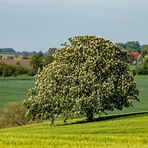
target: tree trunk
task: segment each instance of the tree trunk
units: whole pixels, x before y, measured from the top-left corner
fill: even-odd
[[[49,125],[53,125],[54,123],[54,116],[52,116],[51,119],[51,124]]]
[[[86,112],[87,121],[92,122],[93,120],[93,110],[89,109],[87,109]]]

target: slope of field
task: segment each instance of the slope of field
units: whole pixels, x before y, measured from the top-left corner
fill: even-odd
[[[1,76],[0,81],[0,108],[4,106],[6,103],[17,100],[21,100],[25,98],[26,98],[26,94],[27,90],[33,86],[34,85],[34,81],[33,77],[22,76],[20,77],[14,77],[2,78]]]
[[[85,147],[92,148],[96,147],[105,148],[147,148],[148,146],[148,114],[142,114],[144,115],[139,115],[109,120],[97,122],[80,124],[74,124],[64,125],[58,122],[57,121],[56,125],[50,126],[49,123],[45,123],[41,124],[31,125],[20,127],[0,130],[0,147],[5,148],[12,148],[17,147],[26,148],[30,147],[35,148],[40,148],[44,147],[45,148],[50,147],[59,148],[57,147],[65,148],[72,147],[70,148]]]

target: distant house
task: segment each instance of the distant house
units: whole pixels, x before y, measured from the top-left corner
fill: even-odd
[[[130,52],[130,55],[133,60],[137,60],[140,55],[140,53],[135,51],[136,52]]]

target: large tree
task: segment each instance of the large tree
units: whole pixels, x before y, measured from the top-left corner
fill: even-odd
[[[127,60],[128,56],[127,52],[110,41],[99,37],[93,36],[76,36],[76,37],[69,39],[70,43],[65,45],[54,53],[54,61],[50,64],[45,67],[42,72],[38,73],[36,76],[36,85],[28,92],[29,99],[24,102],[28,108],[28,113],[36,117],[43,118],[50,118],[54,119],[54,115],[62,115],[65,121],[69,116],[79,115],[83,115],[87,117],[87,120],[92,121],[95,114],[99,114],[107,111],[117,109],[121,110],[125,107],[132,106],[132,102],[137,99],[138,94],[138,90],[136,89],[136,85],[133,81],[133,78],[129,72]]]

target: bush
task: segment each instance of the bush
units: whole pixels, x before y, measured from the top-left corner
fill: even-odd
[[[27,75],[30,76],[34,76],[36,74],[36,70],[32,68],[29,68],[28,71]]]
[[[0,64],[0,76],[6,77],[9,76],[13,76],[27,74],[29,70],[29,69],[18,64],[16,65],[8,65],[2,62]]]
[[[145,75],[148,74],[148,56],[145,56],[141,62],[136,68],[137,74],[140,74],[138,75],[143,74]]]
[[[15,126],[19,126],[31,123],[38,122],[39,122],[39,120],[33,121],[31,117],[26,116],[26,109],[23,103],[21,102],[10,102],[12,103],[8,103],[2,110],[0,116],[0,128],[9,127]]]
[[[20,65],[16,65],[15,68],[15,74],[18,75],[27,74],[28,73],[28,69]]]

